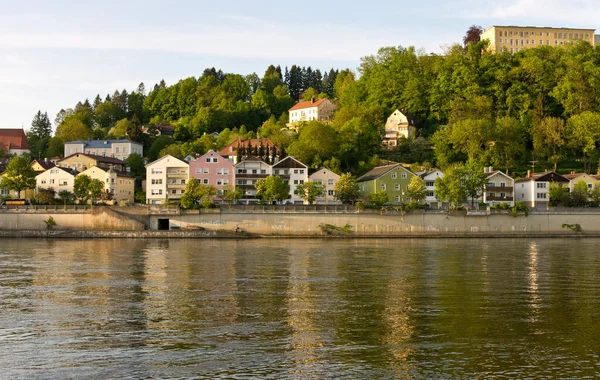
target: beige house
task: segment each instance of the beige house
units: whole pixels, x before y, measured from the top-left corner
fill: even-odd
[[[544,46],[563,46],[583,41],[587,41],[593,46],[595,42],[594,34],[596,29],[555,28],[548,27],[520,26],[491,26],[484,31],[480,36],[482,40],[487,39],[490,43],[489,48],[493,53],[506,52],[515,53],[523,49]]]
[[[73,192],[74,183],[77,172],[67,168],[56,167],[52,167],[36,176],[36,189],[44,188],[47,189],[54,189],[55,193],[55,197],[58,197],[59,192],[66,190],[66,191]]]
[[[134,141],[122,139],[124,140],[82,140],[67,142],[64,147],[64,156],[66,157],[76,153],[84,153],[92,155],[116,158],[124,161],[131,153],[137,153],[141,156],[143,156],[143,145]]]
[[[585,182],[589,191],[591,190],[600,183],[600,181],[596,176],[585,173],[580,173],[570,172],[572,173],[562,176],[570,180],[568,187],[569,187],[569,191],[573,191],[575,185],[580,181]]]
[[[133,203],[134,201],[134,180],[129,173],[123,172],[112,169],[107,169],[94,166],[80,173],[79,175],[86,175],[93,179],[97,179],[104,183],[104,190],[112,194],[112,202],[116,204],[124,202]]]
[[[514,193],[515,182],[513,178],[500,171],[494,171],[492,167],[484,168],[484,171],[487,175],[487,181],[483,195],[483,202],[491,206],[497,205],[501,203],[505,203],[512,207],[515,204]]]
[[[187,162],[170,155],[166,155],[153,162],[146,165],[147,176],[146,177],[146,198],[148,204],[163,204],[172,201],[179,201],[182,196],[185,192],[185,188],[189,177],[189,165]]]
[[[318,198],[316,202],[318,204],[325,204],[342,203],[335,199],[335,186],[340,177],[339,175],[330,170],[326,168],[321,168],[309,176],[309,181],[319,183],[323,185],[323,189],[324,195]]]
[[[384,146],[390,148],[397,147],[398,139],[402,137],[407,138],[415,138],[416,130],[414,126],[414,121],[409,118],[405,113],[397,109],[387,118],[385,129],[385,135],[383,141]]]
[[[309,101],[299,102],[289,110],[289,126],[299,122],[306,121],[315,120],[328,122],[332,120],[336,107],[330,100],[323,98],[316,101],[314,98]]]
[[[125,163],[121,160],[115,158],[102,156],[91,155],[91,154],[76,153],[57,161],[57,166],[74,169],[80,172],[87,170],[87,169],[95,166],[107,169],[113,168],[118,171],[126,171]]]

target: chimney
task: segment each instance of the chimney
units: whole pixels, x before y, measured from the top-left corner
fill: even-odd
[[[530,178],[531,176],[531,170],[528,170],[527,173],[527,178]]]
[[[574,175],[575,173],[575,171],[571,171],[571,174]]]
[[[493,166],[489,166],[488,172],[491,172],[489,173],[493,172]]]
[[[484,167],[484,173],[488,173],[488,167]]]
[[[313,95],[311,98],[311,104],[315,102],[315,98]]]

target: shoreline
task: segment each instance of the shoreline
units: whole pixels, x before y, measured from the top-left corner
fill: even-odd
[[[216,239],[237,240],[260,239],[394,239],[494,239],[519,238],[523,239],[540,238],[600,238],[600,233],[558,233],[538,232],[516,233],[414,233],[400,234],[336,235],[284,235],[265,235],[208,230],[194,231],[173,231],[169,230],[163,231],[150,230],[138,231],[129,231],[115,230],[111,231],[75,230],[0,230],[0,238],[37,238],[60,239],[182,239]]]

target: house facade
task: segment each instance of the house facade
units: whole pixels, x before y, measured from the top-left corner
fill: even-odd
[[[218,153],[212,150],[210,150],[205,154],[189,162],[190,172],[190,178],[196,178],[200,183],[213,186],[217,189],[217,192],[220,196],[228,185],[235,185],[235,179],[234,166],[233,162],[222,156]]]
[[[278,160],[280,150],[270,139],[266,138],[244,139],[238,138],[238,139],[226,146],[218,152],[220,155],[232,161],[235,166],[239,161],[238,156],[241,156],[242,160],[248,156],[255,156],[266,161],[275,162]],[[238,154],[238,150],[241,150],[239,155]]]
[[[178,201],[183,196],[189,175],[189,163],[170,155],[166,155],[153,162],[146,165],[146,198],[148,204],[163,204],[172,201]]]
[[[437,209],[443,207],[443,204],[437,199],[436,195],[436,191],[435,180],[438,178],[444,178],[444,173],[440,170],[432,170],[434,171],[422,172],[417,174],[424,180],[426,191],[424,203],[430,206],[430,208]]]
[[[514,187],[515,183],[513,178],[500,171],[494,171],[491,167],[484,170],[488,174],[485,189],[482,198],[482,202],[487,204],[490,206],[494,206],[501,203],[505,203],[511,206],[515,206],[514,193]]]
[[[301,197],[295,194],[298,185],[303,184],[308,181],[308,167],[298,160],[291,156],[287,156],[272,166],[272,175],[279,176],[284,180],[288,181],[290,189],[290,201],[294,203],[303,203],[304,201]]]
[[[296,123],[305,121],[316,120],[324,122],[328,122],[332,120],[336,107],[330,100],[325,98],[316,100],[314,98],[309,101],[300,102],[289,109],[289,125],[292,125]]]
[[[143,156],[143,145],[139,143],[129,140],[78,140],[65,143],[64,150],[64,156],[67,157],[76,153],[83,153],[96,156],[101,156],[115,158],[124,161],[131,153],[137,153],[141,156]]]
[[[77,172],[67,168],[63,168],[56,166],[44,171],[36,176],[36,189],[44,188],[45,189],[52,189],[56,192],[54,196],[58,198],[59,192],[67,190],[65,191],[73,192],[74,184]]]
[[[40,174],[49,169],[56,166],[55,163],[46,159],[35,159],[31,162],[31,166],[36,173],[36,175]]]
[[[4,152],[5,154],[22,156],[25,153],[30,153],[30,150],[24,130],[21,128],[12,128],[10,129],[0,129],[0,151]]]
[[[121,160],[111,157],[80,153],[76,153],[57,161],[57,166],[73,169],[81,172],[95,166],[107,169],[112,168],[119,171],[126,171],[125,163]]]
[[[320,168],[308,177],[310,182],[320,183],[323,187],[323,196],[316,199],[316,204],[341,204],[341,202],[335,199],[335,186],[340,177],[339,175],[330,170],[326,168]]]
[[[235,186],[241,188],[243,193],[242,198],[247,202],[258,199],[257,196],[257,192],[255,188],[256,181],[263,178],[267,178],[272,172],[271,166],[257,157],[253,156],[249,156],[234,166],[235,174]]]
[[[527,177],[515,181],[515,187],[514,191],[515,197],[515,201],[523,201],[527,207],[543,209],[547,208],[550,199],[549,194],[550,184],[555,183],[567,187],[570,181],[566,178],[554,172],[534,173],[528,173]]]
[[[397,204],[409,202],[406,192],[411,179],[417,175],[400,164],[393,164],[384,166],[376,167],[356,180],[362,193],[367,196],[378,191],[386,191],[388,198],[388,202]]]
[[[134,203],[134,180],[129,173],[113,170],[115,169],[106,169],[98,167],[91,167],[78,175],[86,175],[93,179],[99,179],[104,185],[104,190],[112,195],[112,202],[114,204],[123,202]]]
[[[571,192],[579,181],[583,181],[586,185],[589,192],[600,183],[598,176],[592,175],[585,173],[579,173],[571,172],[570,174],[562,175],[569,180],[569,191]]]
[[[385,133],[383,141],[384,146],[390,148],[397,147],[398,139],[402,137],[415,139],[416,129],[414,125],[414,121],[403,112],[397,109],[387,118],[385,129]]]

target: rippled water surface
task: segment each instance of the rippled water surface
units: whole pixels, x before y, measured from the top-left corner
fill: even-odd
[[[589,239],[357,240],[274,240],[234,241],[189,240],[0,240],[0,378],[38,378],[319,378],[592,378],[600,376],[600,240]]]

